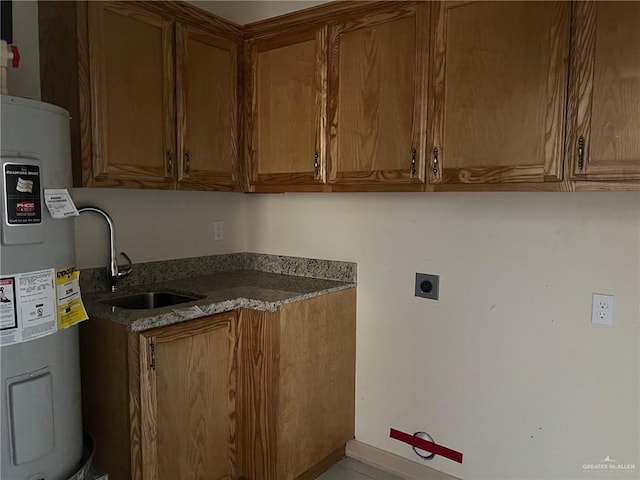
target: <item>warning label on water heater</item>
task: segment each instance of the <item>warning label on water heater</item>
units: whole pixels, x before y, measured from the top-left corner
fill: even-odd
[[[6,203],[6,220],[9,225],[17,225],[42,224],[42,209],[40,171],[40,166],[31,164],[20,164],[8,163],[4,165],[4,176]]]
[[[15,278],[11,277],[0,279],[0,330],[5,330],[16,329],[18,326],[16,306],[15,283]]]
[[[9,345],[36,339],[74,325],[88,318],[81,296],[79,282],[79,272],[74,265],[59,269],[51,269],[15,274],[9,277],[0,277],[0,346]]]
[[[0,278],[0,285],[4,298],[0,298],[2,327],[0,331],[0,345],[13,344],[35,339],[53,333],[57,330],[55,276],[55,269],[48,269],[39,271],[16,274],[11,277]]]

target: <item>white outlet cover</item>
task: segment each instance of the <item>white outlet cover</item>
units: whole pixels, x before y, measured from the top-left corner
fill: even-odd
[[[592,307],[592,323],[602,325],[613,325],[615,306],[615,298],[613,295],[597,294],[593,294]]]

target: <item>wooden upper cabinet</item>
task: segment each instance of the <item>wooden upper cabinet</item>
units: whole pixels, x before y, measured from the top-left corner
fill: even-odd
[[[433,10],[434,43],[432,56],[431,83],[433,131],[429,143],[430,152],[429,179],[432,184],[470,184],[524,182],[556,182],[562,180],[569,42],[570,2],[454,2],[434,3]]]
[[[247,120],[247,159],[249,166],[251,188],[256,191],[283,190],[322,190],[325,181],[326,145],[324,136],[326,120],[326,28],[308,28],[267,38],[248,41],[246,45],[247,56],[246,60]]]
[[[90,186],[143,186],[155,188],[172,188],[174,184],[175,144],[173,27],[171,18],[129,2],[88,2],[88,36],[92,155],[92,164],[84,169],[93,171],[92,178],[85,179]]]
[[[236,478],[236,354],[237,346],[235,313],[224,314],[144,332],[140,336],[140,384],[142,439],[142,471],[144,480],[204,479],[231,480]]]
[[[43,100],[62,106],[71,113],[71,125],[74,185],[88,187],[118,187],[166,189],[239,190],[238,158],[239,126],[238,89],[238,51],[242,44],[242,28],[209,14],[186,2],[90,1],[66,2],[51,1],[39,3],[40,71]]]
[[[363,11],[345,20],[332,24],[330,28],[330,52],[328,97],[329,145],[329,181],[333,190],[422,189],[425,177],[426,95],[428,55],[428,11],[431,5],[427,2],[398,2],[384,7]]]
[[[574,4],[573,32],[568,147],[572,175],[575,180],[609,180],[613,181],[640,180],[640,2],[585,2],[581,1]]]
[[[177,89],[177,133],[179,168],[178,173],[179,188],[191,189],[236,189],[238,185],[238,163],[237,44],[232,41],[193,26],[176,23]]]

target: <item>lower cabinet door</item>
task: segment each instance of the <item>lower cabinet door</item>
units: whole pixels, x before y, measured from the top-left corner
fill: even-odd
[[[235,479],[236,425],[236,317],[232,312],[148,331],[140,334],[141,429],[143,476],[144,480],[205,479]]]

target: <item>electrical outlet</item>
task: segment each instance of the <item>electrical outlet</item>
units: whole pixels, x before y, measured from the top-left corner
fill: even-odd
[[[614,316],[615,298],[613,295],[593,294],[592,307],[592,324],[611,325],[613,324]]]
[[[439,300],[439,276],[437,275],[420,273],[416,273],[415,284],[415,296],[436,300]]]
[[[218,241],[223,240],[224,236],[224,225],[223,221],[217,220],[213,222],[213,239],[214,241]]]

